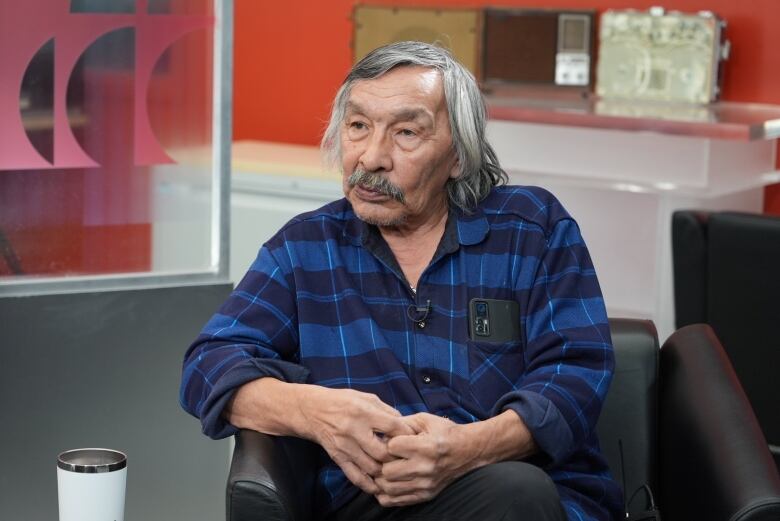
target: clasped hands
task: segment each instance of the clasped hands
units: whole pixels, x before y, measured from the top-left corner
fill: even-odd
[[[324,448],[350,481],[364,491],[375,496],[382,506],[405,506],[430,500],[450,483],[471,468],[468,456],[464,450],[464,441],[461,426],[447,419],[427,413],[421,413],[405,417],[374,395],[346,389],[332,389],[327,392],[327,401],[320,401],[318,409],[309,416],[312,420],[312,438]]]

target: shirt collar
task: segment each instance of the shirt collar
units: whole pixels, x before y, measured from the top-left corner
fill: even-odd
[[[478,206],[472,213],[467,215],[458,207],[455,211],[457,222],[457,230],[459,243],[465,246],[474,245],[482,242],[489,232],[489,225],[486,217],[481,207]]]

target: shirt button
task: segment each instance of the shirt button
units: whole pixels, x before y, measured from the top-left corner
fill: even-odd
[[[428,384],[430,384],[432,380],[430,376],[424,375],[422,378],[423,383]]]

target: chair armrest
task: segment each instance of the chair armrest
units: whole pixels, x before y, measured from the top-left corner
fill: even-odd
[[[316,445],[301,439],[271,436],[248,430],[241,430],[235,437],[236,444],[229,474],[226,493],[227,511],[227,521],[310,521],[313,498],[316,466]]]
[[[719,341],[709,326],[698,324],[682,328],[672,335],[661,349],[660,438],[660,506],[666,520],[751,521],[780,519],[780,479],[753,411]]]
[[[656,492],[658,481],[658,377],[660,353],[656,329],[652,321],[620,318],[610,318],[609,322],[614,350],[615,364],[612,382],[598,421],[597,428],[601,449],[608,462],[612,475],[625,489],[626,500],[646,483]],[[638,499],[628,504],[629,512],[636,514],[646,509],[644,503]]]

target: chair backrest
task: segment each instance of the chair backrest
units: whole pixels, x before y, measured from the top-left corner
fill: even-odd
[[[766,215],[728,212],[677,211],[672,220],[676,323],[678,328],[697,322],[709,323],[722,343],[741,382],[770,445],[780,445],[780,417],[777,406],[777,381],[780,364],[780,337],[777,333],[780,316],[780,277],[777,270],[780,265],[780,218]],[[775,457],[780,464],[780,452]]]
[[[657,490],[658,434],[658,386],[659,346],[655,326],[649,320],[609,319],[616,362],[613,380],[597,426],[601,448],[607,459],[614,477],[624,490],[627,501],[634,492],[647,483],[653,491]],[[631,513],[644,510],[644,497],[640,494],[635,503],[629,504]]]

